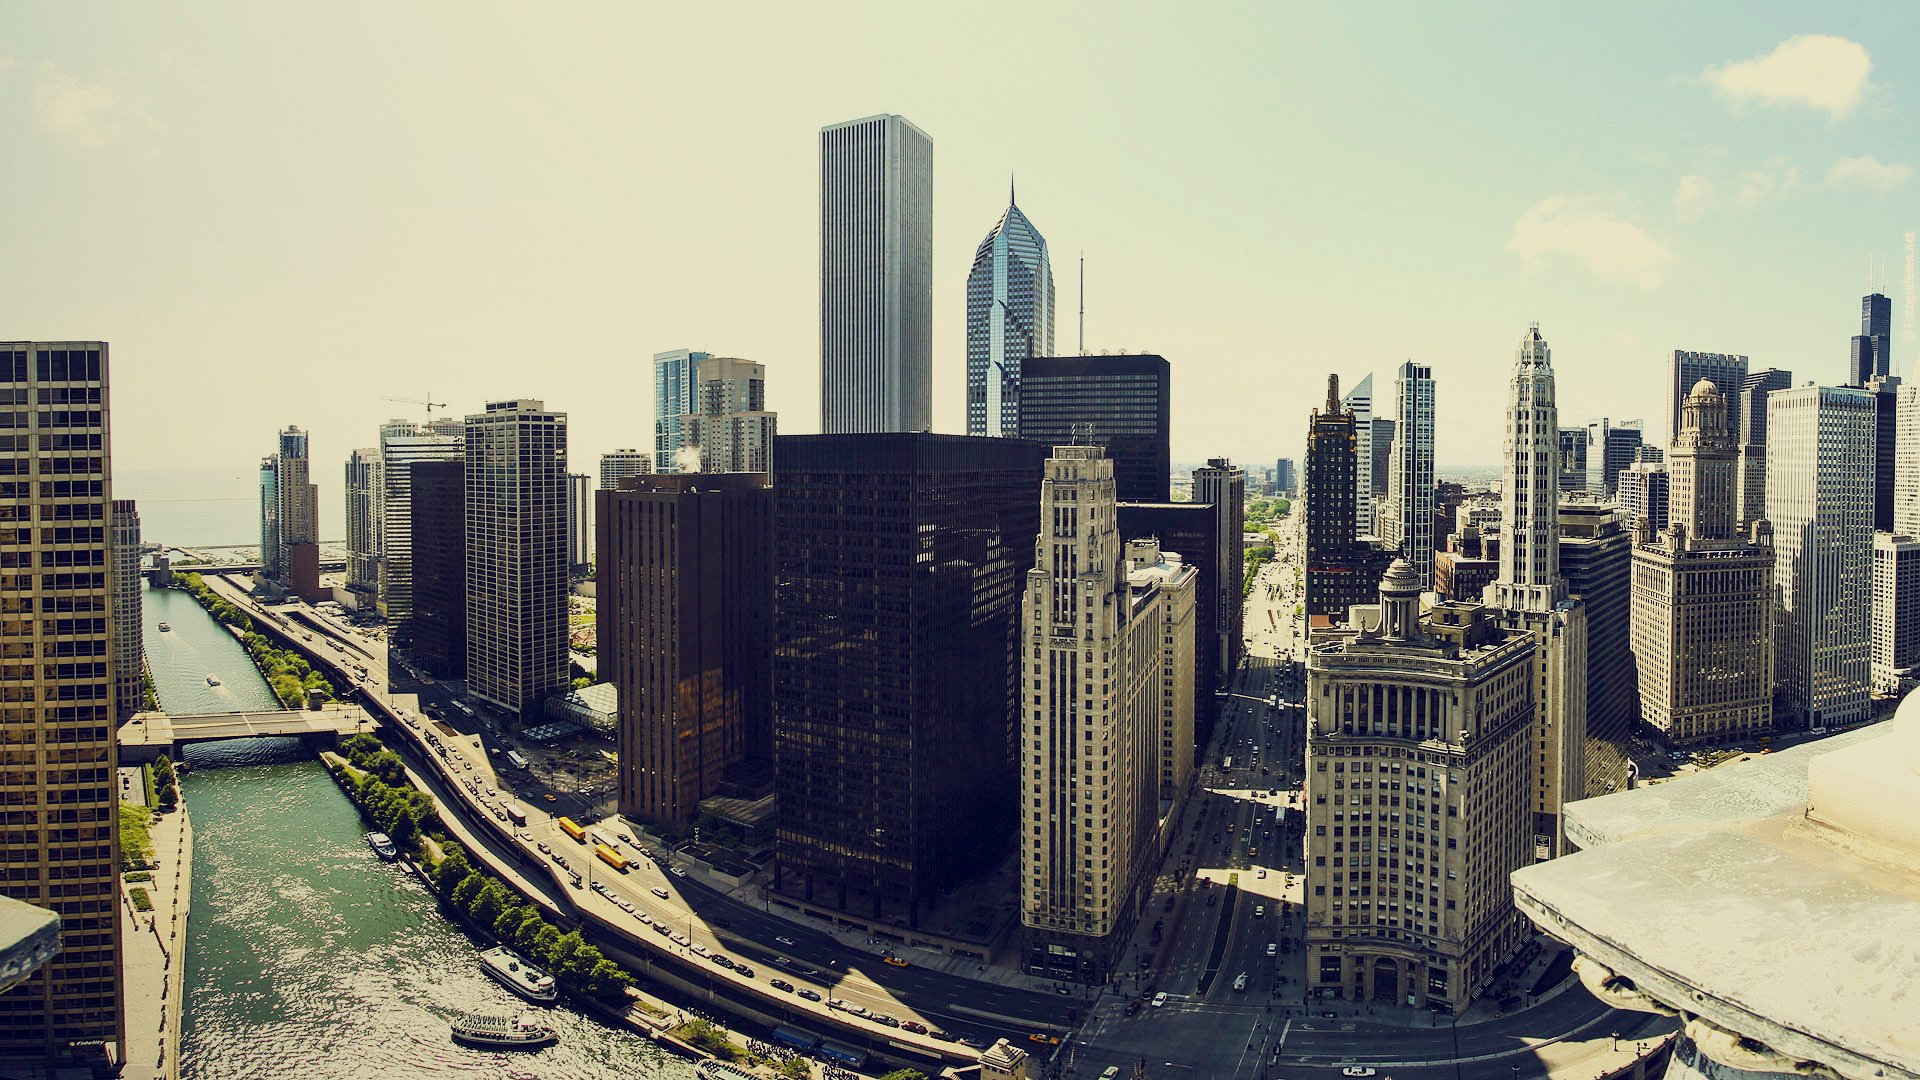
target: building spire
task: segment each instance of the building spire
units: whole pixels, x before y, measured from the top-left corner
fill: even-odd
[[[1017,202],[1015,198],[1015,190],[1014,175],[1010,170],[1009,185],[1009,207],[1017,206]]]

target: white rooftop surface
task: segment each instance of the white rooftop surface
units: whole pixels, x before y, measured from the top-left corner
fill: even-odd
[[[1671,782],[1568,805],[1569,833],[1588,849],[1514,874],[1517,903],[1534,921],[1663,1002],[1764,1043],[1787,1057],[1820,1062],[1849,1077],[1920,1077],[1920,697],[1914,697],[1887,723]]]

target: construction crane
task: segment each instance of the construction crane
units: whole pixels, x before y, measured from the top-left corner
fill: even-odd
[[[431,395],[427,398],[419,399],[391,396],[383,396],[383,400],[395,402],[407,403],[425,406],[430,418],[432,412],[435,408],[446,409],[448,404],[430,400]]]

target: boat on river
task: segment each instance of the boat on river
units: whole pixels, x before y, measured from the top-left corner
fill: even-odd
[[[479,958],[484,971],[509,989],[529,1001],[541,1004],[549,1004],[558,1000],[557,986],[552,976],[522,958],[510,948],[497,947],[481,953]]]
[[[557,1029],[530,1015],[511,1017],[467,1013],[451,1022],[451,1033],[455,1042],[474,1047],[502,1049],[533,1049],[557,1042]]]
[[[386,861],[393,861],[398,858],[398,849],[389,836],[380,832],[372,832],[367,835],[367,841],[371,849],[382,859]]]
[[[169,623],[165,621],[158,622],[158,629],[162,632],[170,632],[172,628]]]
[[[215,675],[210,673],[206,677],[207,686],[214,687],[221,685],[221,680]]]

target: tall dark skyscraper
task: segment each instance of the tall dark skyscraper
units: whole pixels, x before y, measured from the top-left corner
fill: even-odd
[[[1220,516],[1210,503],[1120,503],[1116,514],[1122,539],[1156,538],[1162,551],[1179,553],[1197,572],[1194,627],[1207,628],[1217,626],[1216,566],[1204,553],[1218,550]],[[1210,636],[1203,630],[1197,630],[1194,653],[1194,717],[1200,744],[1204,745],[1211,728],[1213,691],[1230,672],[1221,672],[1217,650],[1206,646]]]
[[[1374,497],[1384,497],[1389,490],[1392,461],[1392,452],[1396,429],[1396,419],[1373,417],[1369,423],[1371,438],[1371,453],[1369,462],[1371,473],[1370,489]]]
[[[1034,357],[1024,361],[1019,414],[1020,436],[1048,447],[1056,445],[1086,445],[1087,431],[1076,432],[1076,425],[1090,425],[1092,444],[1103,446],[1114,463],[1120,502],[1168,502],[1170,497],[1170,369],[1165,357],[1148,354],[1105,356]]]
[[[1585,793],[1590,798],[1626,788],[1629,744],[1639,715],[1638,687],[1635,673],[1630,624],[1633,537],[1616,505],[1586,499],[1562,500],[1559,509],[1559,565],[1570,595],[1580,600],[1588,613]]]
[[[1737,478],[1738,517],[1742,529],[1765,516],[1766,474],[1767,398],[1770,393],[1792,387],[1792,373],[1781,369],[1767,368],[1747,375],[1740,386],[1736,401],[1737,414],[1733,427],[1739,450]]]
[[[1358,439],[1355,414],[1341,403],[1338,375],[1329,375],[1325,410],[1315,410],[1310,418],[1303,482],[1306,534],[1305,613],[1343,618],[1349,606],[1364,604],[1377,597],[1378,581],[1388,562],[1385,554],[1359,541],[1356,526]]]
[[[1588,424],[1586,457],[1587,479],[1584,489],[1598,499],[1612,499],[1617,491],[1619,473],[1634,461],[1636,452],[1643,443],[1643,421],[1619,421],[1603,418]]]
[[[1034,558],[1046,446],[1021,440],[902,433],[778,437],[775,452],[774,780],[780,804],[774,888],[801,903],[915,924],[937,895],[996,863],[1009,850],[1016,818],[1017,616],[1021,583]]]
[[[1682,407],[1693,387],[1702,379],[1707,379],[1719,387],[1732,388],[1744,386],[1749,366],[1748,356],[1734,354],[1719,354],[1685,350],[1674,350],[1671,355],[1667,387],[1669,420],[1667,443],[1680,432]]]
[[[1875,376],[1891,375],[1891,302],[1888,296],[1875,292],[1862,297],[1861,332],[1852,338],[1849,366],[1849,384],[1864,387]]]
[[[1222,686],[1229,680],[1244,650],[1244,564],[1243,543],[1245,471],[1225,458],[1213,458],[1193,473],[1193,502],[1213,505],[1217,516],[1218,537],[1212,558],[1218,571],[1212,576],[1218,596],[1215,612],[1215,635],[1211,643],[1218,659]],[[1196,649],[1209,646],[1204,626],[1196,639]],[[1202,553],[1194,553],[1189,562],[1206,556]]]
[[[1868,379],[1867,388],[1874,393],[1876,408],[1876,441],[1873,520],[1875,531],[1891,532],[1894,527],[1894,516],[1897,440],[1897,403],[1902,380],[1897,376],[1881,374]]]
[[[412,472],[407,484],[410,495],[410,591],[414,616],[411,655],[434,677],[463,679],[466,667],[466,577],[464,460],[418,460],[406,467]]]

